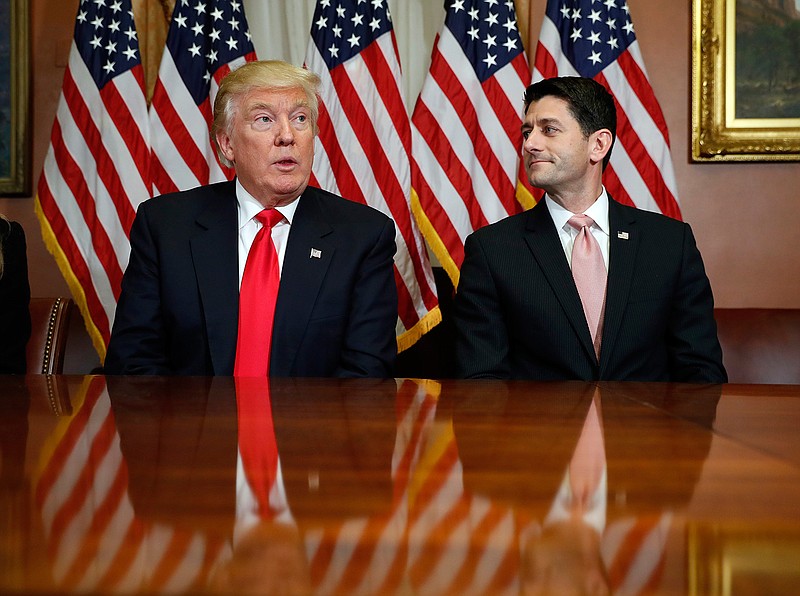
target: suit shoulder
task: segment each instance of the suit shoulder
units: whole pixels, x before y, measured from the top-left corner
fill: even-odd
[[[18,222],[0,218],[0,238],[1,238],[10,242],[15,241],[24,241],[25,235],[24,230]]]
[[[140,204],[137,210],[137,215],[141,214],[152,222],[168,222],[173,225],[183,222],[194,222],[196,217],[210,208],[218,209],[236,205],[235,188],[232,182],[222,182],[173,193],[164,194],[146,200]]]
[[[675,231],[684,229],[690,225],[685,222],[673,218],[663,214],[625,205],[620,204],[618,205],[623,215],[623,220],[635,220],[639,222],[643,225]]]
[[[519,238],[522,230],[526,227],[530,212],[526,211],[524,212],[509,216],[474,231],[471,235],[475,239],[484,242],[500,241]]]

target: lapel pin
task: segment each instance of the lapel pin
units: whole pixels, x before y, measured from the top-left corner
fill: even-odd
[[[618,239],[627,240],[629,239],[629,233],[624,231],[618,231],[617,234]]]
[[[322,253],[320,249],[312,248],[310,253],[310,257],[308,258],[321,258]]]

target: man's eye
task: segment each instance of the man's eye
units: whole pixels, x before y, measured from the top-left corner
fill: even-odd
[[[522,135],[523,139],[527,139],[529,136],[531,131],[527,130],[526,130],[522,132]]]

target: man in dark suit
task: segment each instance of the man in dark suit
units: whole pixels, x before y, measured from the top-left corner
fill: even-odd
[[[454,307],[457,334],[456,353],[460,376],[505,378],[709,382],[727,381],[713,315],[713,295],[690,227],[685,223],[614,202],[602,185],[602,173],[609,159],[616,132],[616,112],[612,96],[598,82],[577,76],[543,80],[527,88],[524,105],[523,159],[531,184],[546,191],[545,197],[531,210],[476,231],[466,240],[464,260]],[[602,295],[591,330],[571,264],[576,263],[572,250],[581,240],[593,245],[603,280],[589,288]],[[582,228],[571,221],[576,214],[589,216]]]
[[[310,71],[278,61],[251,62],[225,76],[215,100],[213,136],[221,161],[235,168],[237,179],[151,199],[140,206],[131,231],[131,258],[125,274],[105,364],[108,374],[232,375],[244,350],[237,350],[237,333],[241,335],[240,287],[251,247],[262,226],[255,216],[277,211],[279,221],[270,229],[280,276],[271,335],[265,328],[263,341],[272,341],[266,366],[271,376],[391,377],[396,354],[397,297],[393,271],[395,232],[393,221],[378,211],[309,186],[317,127],[319,77]]]

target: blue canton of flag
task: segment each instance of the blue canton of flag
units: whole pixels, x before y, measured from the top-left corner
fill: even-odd
[[[242,2],[223,0],[209,0],[201,1],[179,0],[173,15],[167,40],[167,47],[171,54],[182,79],[198,106],[209,97],[211,78],[217,69],[242,56],[254,52],[251,36],[242,8]]]
[[[479,80],[483,82],[490,78],[500,69],[524,51],[523,45],[518,32],[513,0],[453,0],[450,4],[445,23],[459,43],[475,70]]]
[[[560,32],[562,51],[581,76],[593,78],[621,55],[636,39],[627,4],[624,0],[565,0],[560,3],[548,2],[547,15]]]
[[[140,57],[138,39],[129,2],[125,2],[127,10],[123,9],[123,1],[117,0],[107,6],[105,2],[98,2],[94,0],[82,0],[76,19],[74,38],[79,52],[91,74],[98,89],[102,89],[110,80],[122,73],[140,64]]]
[[[358,0],[357,4],[352,2],[338,3],[334,6],[330,0],[321,0],[317,5],[313,19],[311,37],[329,70],[353,57],[383,34],[391,30],[391,17],[385,0]]]

